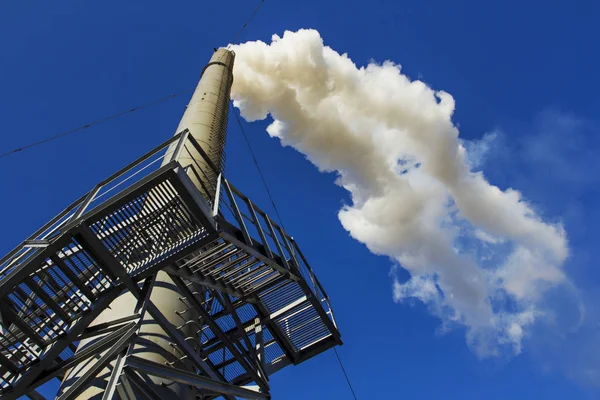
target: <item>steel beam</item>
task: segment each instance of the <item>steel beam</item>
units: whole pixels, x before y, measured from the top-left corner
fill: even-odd
[[[238,382],[252,380],[262,385],[264,391],[268,390],[268,374],[274,371],[273,365],[263,366],[265,345],[261,338],[263,325],[269,329],[284,352],[286,362],[298,363],[341,342],[337,329],[322,301],[328,301],[327,296],[292,238],[246,197],[240,193],[221,176],[219,180],[231,201],[236,219],[241,223],[239,229],[219,216],[213,218],[212,207],[208,207],[178,162],[172,161],[90,211],[86,210],[106,182],[101,183],[76,203],[82,207],[66,222],[60,222],[61,233],[52,243],[34,238],[23,245],[35,247],[22,258],[22,264],[5,268],[9,271],[0,282],[0,302],[5,302],[14,285],[24,282],[46,306],[41,308],[66,322],[60,326],[67,331],[55,342],[48,342],[43,332],[18,317],[23,314],[7,303],[3,310],[16,326],[40,346],[49,345],[32,363],[18,369],[10,362],[2,366],[14,374],[22,372],[21,376],[11,378],[14,388],[3,389],[8,400],[12,399],[76,364],[90,357],[94,350],[102,352],[121,339],[118,335],[128,330],[133,319],[141,321],[144,316],[139,313],[107,324],[88,327],[106,305],[106,298],[116,298],[124,288],[130,291],[141,305],[147,304],[148,312],[171,339],[187,360],[209,377],[201,379],[225,381],[223,377],[206,356],[227,347],[235,360],[248,372]],[[113,212],[116,208],[167,181],[173,186],[170,191],[184,207],[172,217],[185,213],[192,235],[178,237],[183,246],[166,253],[156,261],[148,263],[144,270],[130,272],[88,226]],[[275,270],[268,279],[260,278],[261,270],[266,274],[268,267],[264,266],[250,272],[244,272],[232,282],[239,284],[242,277],[253,277],[251,281],[263,279],[261,283],[235,291],[233,295],[242,299],[232,303],[226,293],[231,293],[230,284],[215,284],[197,274],[181,276],[181,270],[176,271],[168,265],[199,250],[216,239],[228,242]],[[173,326],[154,304],[144,301],[146,292],[138,282],[164,268],[184,288],[183,293],[202,316],[205,323],[217,337],[204,343],[208,350],[198,352],[186,340],[190,340]],[[324,324],[317,330],[332,335],[306,346],[305,350],[296,349],[283,329],[273,320],[279,313],[269,313],[261,299],[262,295],[278,285],[283,280],[296,281]],[[72,283],[78,298],[75,303],[81,308],[91,307],[78,319],[82,312],[60,305],[60,299],[70,301],[69,296],[59,291],[59,299],[45,291],[46,287],[31,276],[33,271],[54,264]],[[71,268],[60,252],[72,239],[72,233],[96,265],[97,274],[105,274],[111,285],[101,284]],[[214,316],[206,309],[206,303],[199,300],[185,284],[189,280],[220,292],[220,303],[226,308]],[[96,345],[61,362],[60,353],[75,341],[105,334]],[[126,368],[126,351],[119,356],[104,400],[113,397],[118,380]],[[236,311],[237,306],[252,303],[259,317],[252,322],[243,323]],[[231,314],[236,328],[223,331],[215,318]],[[233,275],[227,267],[221,267],[204,275],[226,274],[215,280],[225,282]],[[182,152],[186,136],[196,146],[195,140],[185,131],[173,146],[176,154]],[[247,227],[248,219],[255,224],[260,240],[250,237]],[[238,207],[240,199],[248,205],[251,217],[244,216]],[[139,388],[135,377],[130,379],[138,394],[149,390]],[[253,329],[257,342],[253,345],[248,336]],[[276,249],[269,245],[267,236],[272,236]],[[199,154],[206,156],[206,163],[211,165],[211,159],[199,149]],[[214,219],[218,220],[218,231],[214,227]],[[128,167],[139,165],[139,159]],[[93,379],[86,374],[80,378]],[[65,257],[72,257],[67,249]],[[158,386],[153,392],[160,393]],[[278,250],[279,256],[271,250]],[[127,170],[118,172],[123,175]],[[77,385],[84,385],[78,380]]]
[[[178,253],[175,253],[162,260],[155,264],[151,267],[135,275],[132,279],[138,281],[154,274],[158,271],[162,270],[166,270],[169,266],[182,257],[182,254]],[[188,245],[185,249],[186,254],[192,254],[206,246],[220,237],[215,233],[209,233],[203,237],[196,240]]]
[[[223,295],[219,294],[221,301],[230,312],[233,319],[248,349],[251,354],[256,360],[257,372],[267,385],[268,380],[268,376],[265,371],[264,366],[264,353],[261,353],[263,347],[258,348],[253,346],[241,321],[227,294]],[[260,320],[258,317],[254,319],[255,327],[255,332],[258,332],[260,336],[255,336],[258,342],[259,337],[262,342],[262,325],[260,324]],[[260,345],[257,342],[256,346]]]
[[[190,273],[183,269],[175,269],[172,267],[167,267],[165,270],[169,275],[174,276],[181,278],[184,278],[189,281],[192,282],[224,292],[229,293],[236,297],[240,297],[244,294],[236,290],[233,290],[221,283],[210,279],[202,275],[198,272]]]
[[[302,288],[307,295],[308,299],[320,317],[324,324],[335,338],[341,343],[341,336],[339,332],[328,315],[326,313],[320,303],[320,299],[315,296],[306,282],[306,281],[297,282]]]
[[[30,277],[27,277],[24,282],[31,290],[34,294],[38,296],[54,313],[66,323],[72,318],[57,304],[43,288]]]
[[[171,183],[180,196],[184,200],[184,204],[199,224],[209,231],[215,231],[215,221],[212,215],[212,209],[208,203],[200,194],[187,174],[185,174],[183,170],[178,169],[176,173],[177,179],[171,180]]]
[[[0,310],[9,322],[13,324],[28,338],[34,343],[40,347],[44,349],[45,343],[40,337],[38,333],[34,331],[32,327],[30,327],[28,323],[22,320],[14,311],[11,307],[6,298],[0,301]]]
[[[58,376],[65,371],[84,360],[101,353],[112,346],[120,338],[136,325],[135,323],[131,323],[117,330],[111,334],[107,335],[83,350],[75,354],[70,358],[61,363],[56,365],[42,373],[38,379],[32,384],[32,387],[36,387]]]
[[[80,225],[77,235],[81,236],[82,241],[89,246],[91,251],[100,261],[100,265],[106,268],[109,273],[114,276],[119,278],[121,282],[138,300],[142,298],[142,292],[125,270],[112,255],[93,234],[89,228]],[[157,307],[149,300],[145,303],[148,312],[152,317],[167,334],[198,368],[215,380],[225,380],[218,372],[213,369],[211,364],[201,359],[177,329],[171,324]]]
[[[290,270],[290,267],[287,261],[285,254],[276,234],[272,223],[270,218],[265,213],[264,217],[271,236],[276,246],[283,263],[283,266],[288,270]]]
[[[102,188],[103,186],[99,184],[98,184],[89,192],[88,193],[85,199],[71,218],[73,219],[77,219],[81,217],[82,216],[89,205],[94,199],[95,197]]]
[[[171,393],[165,393],[164,388],[158,386],[153,384],[149,384],[142,379],[135,370],[134,370],[127,367],[124,369],[124,373],[127,380],[131,382],[140,393],[146,398],[150,400],[163,400],[173,395]],[[129,400],[125,398],[124,400]]]
[[[186,141],[188,138],[190,133],[188,129],[185,129],[180,133],[174,136],[180,136],[180,138],[177,142],[176,146],[169,160],[170,161],[177,161],[179,158],[184,146]]]
[[[78,337],[78,340],[86,339],[87,338],[97,336],[111,332],[118,328],[119,326],[131,321],[136,320],[140,318],[140,314],[133,314],[133,315],[113,320],[109,322],[97,324],[89,327]]]
[[[60,257],[53,253],[49,257],[52,262],[58,267],[73,284],[76,288],[92,302],[96,299],[97,296],[88,287],[85,282],[71,270]]]
[[[263,304],[259,301],[253,305],[260,316],[269,329],[273,337],[276,338],[286,357],[296,364],[297,360],[297,354],[295,349],[293,345],[290,341],[288,337],[284,334],[276,323],[270,319],[270,314]]]
[[[297,281],[302,278],[293,273],[287,268],[280,265],[277,261],[279,258],[283,264],[283,257],[269,258],[263,253],[264,249],[263,246],[249,246],[236,236],[241,233],[238,228],[232,225],[225,220],[219,218],[219,228],[220,230],[219,235],[225,240],[234,244],[238,247],[269,265],[278,271],[283,275],[288,277],[292,280]]]
[[[175,282],[183,296],[185,296],[190,305],[192,305],[201,318],[203,323],[209,326],[211,330],[225,345],[239,363],[256,381],[256,382],[263,390],[268,392],[269,388],[267,382],[261,378],[256,368],[249,364],[248,360],[244,356],[218,325],[195,297],[191,291],[179,277],[172,277],[173,281]]]
[[[80,333],[119,295],[121,291],[115,288],[107,292],[93,303],[89,312],[83,315],[66,336],[55,342],[40,358],[39,362],[31,366],[17,381],[12,390],[3,394],[3,400],[14,400],[27,393],[31,388],[31,384],[49,367],[65,348],[75,341]]]
[[[259,318],[255,318],[255,347],[255,352],[257,356],[258,361],[261,366],[261,370],[265,362],[264,355],[264,339],[261,321]],[[267,376],[263,370],[263,372],[265,379]]]
[[[239,227],[242,233],[244,240],[247,245],[252,246],[253,242],[250,236],[243,218],[231,189],[227,180],[225,178],[223,181],[223,185],[226,193],[229,198],[234,211],[234,216],[238,221],[240,225]]]
[[[127,172],[134,167],[140,164],[151,157],[159,152],[171,144],[181,139],[185,131],[183,131],[178,133],[172,137],[168,140],[157,146],[149,152],[144,155],[121,169],[109,177],[99,183],[100,186],[104,186],[114,180],[121,176]]]
[[[128,348],[131,348],[134,342],[131,342],[129,346],[122,350],[122,351],[117,357],[112,369],[110,377],[105,390],[102,397],[102,400],[111,400],[113,397],[123,370],[126,360],[128,353]],[[132,398],[135,399],[135,397]]]
[[[25,395],[30,399],[33,400],[46,400],[44,396],[41,395],[38,391],[34,389]]]
[[[217,177],[216,188],[215,193],[215,197],[213,201],[213,218],[217,216],[219,212],[219,204],[221,195],[220,193],[222,184],[223,176],[222,178],[222,173],[220,172]]]
[[[78,241],[92,253],[99,262],[97,263],[114,279],[119,279],[120,283],[132,293],[137,298],[141,296],[141,291],[137,284],[133,281],[125,269],[109,251],[96,236],[87,225],[78,225],[75,236]]]
[[[83,226],[79,228],[79,234],[87,245],[91,247],[92,252],[98,257],[102,266],[107,268],[107,271],[120,279],[122,284],[139,300],[142,296],[141,290],[129,276],[125,270],[102,244],[93,234],[89,228]],[[148,312],[159,325],[198,368],[202,370],[210,377],[217,380],[224,380],[224,378],[213,369],[211,365],[200,358],[177,329],[171,324],[157,307],[148,299],[146,306]]]
[[[117,356],[117,354],[127,347],[130,339],[135,333],[137,327],[133,326],[114,344],[112,348],[107,351],[93,366],[82,375],[63,393],[56,400],[66,400],[75,398],[98,373],[103,368]]]
[[[122,375],[121,378],[120,384],[117,388],[118,393],[121,400],[136,400],[136,396],[131,385],[130,386],[128,378],[124,375]]]
[[[129,356],[134,349],[135,345],[135,340],[132,340],[126,349],[118,355],[113,367],[107,386],[103,395],[102,400],[111,400],[113,396],[120,378],[121,378],[127,357]],[[146,307],[156,280],[156,276],[152,276],[146,279],[142,288],[142,293],[135,306],[134,313],[140,316],[138,322],[135,324],[136,328],[136,335],[138,334],[145,315]],[[126,382],[122,381],[123,386],[127,386]]]
[[[220,381],[224,381],[224,378],[215,370],[213,366],[200,358],[195,351],[185,340],[182,334],[172,325],[169,322],[151,301],[149,301],[147,306],[148,312],[174,342],[178,347],[194,364],[197,368],[201,370],[213,379]]]
[[[256,212],[254,204],[250,199],[243,197],[250,211],[251,216],[253,220],[258,233],[266,252],[267,257],[273,258],[273,254],[268,243],[267,238],[261,224]]]
[[[237,386],[207,378],[179,369],[144,360],[138,357],[132,356],[128,358],[127,366],[150,375],[157,376],[210,391],[218,394],[222,394],[239,397],[251,400],[266,400],[270,399],[270,395],[265,393],[258,392]]]
[[[213,293],[214,296],[218,296],[221,303],[230,313],[238,329],[242,333],[242,337],[247,347],[253,356],[256,356],[254,349],[246,333],[242,323],[236,311],[227,294],[223,295],[219,293]]]

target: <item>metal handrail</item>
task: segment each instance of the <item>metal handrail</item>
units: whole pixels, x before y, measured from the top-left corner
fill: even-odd
[[[313,270],[300,250],[295,240],[283,230],[283,228],[269,217],[269,221],[277,231],[283,234],[282,239],[289,241],[289,247],[292,252],[297,253],[301,260],[297,262],[300,272],[307,278],[307,282],[312,291],[320,300],[326,302],[333,321],[333,315],[328,296]],[[240,191],[221,175],[220,179],[227,183],[233,193],[239,197],[249,207],[266,221],[267,213],[252,202],[247,202],[248,198]],[[248,221],[259,233],[262,228],[257,226],[255,222],[250,218],[242,213],[228,207],[230,211],[236,219]],[[288,247],[279,240],[276,233],[274,238],[270,233],[264,232],[276,243],[278,243],[284,248]],[[215,203],[215,207],[222,205],[220,199],[225,199],[226,196],[220,196]],[[268,246],[268,243],[264,243],[253,238],[253,240],[263,244],[264,246]],[[289,254],[295,258],[296,254]],[[226,200],[224,205],[228,206]],[[284,258],[284,254],[279,255]],[[218,184],[223,183],[219,180]]]
[[[194,139],[189,135],[189,131],[186,129],[154,148],[149,152],[124,167],[99,183],[91,190],[72,203],[60,213],[18,245],[6,255],[0,259],[0,279],[19,261],[36,253],[40,248],[28,246],[28,242],[33,242],[49,238],[68,223],[78,219],[89,209],[90,204],[148,167],[147,166],[105,192],[99,195],[100,191],[105,187],[169,146],[177,141],[182,142],[188,139]],[[155,164],[156,160],[150,164]],[[164,158],[164,155],[158,159]]]
[[[261,243],[268,249],[267,236],[271,238],[276,246],[287,251],[290,257],[294,259],[300,274],[304,275],[311,290],[320,301],[325,301],[330,311],[332,310],[327,294],[293,238],[278,224],[269,217],[267,213],[251,201],[225,178],[223,174],[211,160],[187,129],[159,145],[99,183],[38,230],[10,252],[0,259],[0,280],[16,265],[21,261],[34,255],[44,247],[49,241],[43,239],[51,239],[55,233],[68,224],[72,223],[83,216],[89,211],[92,204],[159,161],[169,155],[170,161],[176,160],[185,147],[185,143],[190,143],[200,155],[217,178],[214,187],[214,198],[208,199],[213,205],[213,216],[222,215],[221,209],[224,205],[237,221],[242,221],[241,228],[248,234],[245,223],[252,224],[259,234],[263,231],[260,220],[273,226],[274,230],[273,235],[267,230],[263,233],[265,237],[249,239],[254,242]],[[257,214],[256,221],[244,214],[236,207],[230,205],[223,193],[231,190],[231,196],[238,196],[249,209],[251,214]],[[165,149],[174,146],[174,151],[170,150],[124,179],[104,191],[108,186]],[[206,178],[206,172],[196,161],[185,168],[189,175],[189,170],[199,178],[202,174]],[[279,253],[278,249],[269,249],[269,251]],[[287,258],[285,254],[278,254],[283,259]],[[200,179],[200,181],[210,181],[209,179]]]

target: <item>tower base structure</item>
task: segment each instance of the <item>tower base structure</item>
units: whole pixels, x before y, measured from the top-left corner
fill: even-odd
[[[95,381],[107,382],[97,392],[100,399],[168,398],[170,384],[184,385],[196,398],[269,399],[269,376],[287,365],[298,364],[342,342],[327,295],[294,239],[224,177],[187,129],[102,182],[0,260],[0,394],[3,399],[15,399],[23,395],[38,399],[37,387],[54,378],[62,379],[78,367],[86,372],[75,375],[58,398],[75,399]],[[181,306],[168,316],[151,301],[151,294],[162,289],[167,280],[179,290]],[[97,317],[122,295],[135,298],[131,312],[116,320],[103,321]],[[149,348],[145,341],[166,341],[170,347],[160,364],[140,355]],[[201,155],[202,161],[180,164],[178,155],[187,144]],[[195,185],[206,176],[217,175],[215,187],[200,189]],[[149,318],[158,329],[144,329]]]

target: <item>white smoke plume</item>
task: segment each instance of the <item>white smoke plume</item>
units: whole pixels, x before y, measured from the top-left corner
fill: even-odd
[[[515,189],[501,190],[487,181],[481,172],[474,172],[475,163],[469,161],[467,151],[459,139],[459,131],[452,121],[455,105],[453,97],[444,91],[435,91],[426,84],[403,75],[400,65],[387,61],[382,64],[371,63],[358,68],[346,54],[340,54],[325,45],[316,30],[301,30],[273,36],[271,44],[258,41],[233,46],[236,56],[232,96],[246,121],[274,118],[267,130],[270,135],[301,152],[322,171],[335,171],[339,176],[337,183],[350,192],[353,203],[339,210],[339,220],[352,237],[366,245],[373,253],[388,256],[412,275],[408,282],[393,281],[393,298],[398,302],[412,297],[421,300],[448,326],[463,324],[466,328],[467,343],[481,356],[495,355],[505,348],[518,354],[529,326],[542,314],[539,304],[545,291],[566,280],[561,266],[568,255],[566,235],[560,224],[545,223]]]

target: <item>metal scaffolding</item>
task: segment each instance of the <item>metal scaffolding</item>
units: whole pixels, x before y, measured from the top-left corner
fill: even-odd
[[[222,396],[226,398],[269,399],[269,375],[286,366],[300,363],[334,346],[342,343],[328,298],[297,244],[279,225],[228,181],[190,133],[185,130],[100,183],[0,260],[0,394],[3,399],[15,399],[25,394],[33,399],[41,398],[35,388],[54,378],[62,378],[72,369],[85,365],[85,370],[60,395],[59,400],[75,398],[102,370],[110,371],[102,399],[166,398],[168,394],[164,385],[158,385],[150,378],[157,377],[192,387],[196,394],[206,399]],[[145,338],[139,334],[145,316],[149,315],[161,327],[177,357],[163,365],[137,356],[136,348]],[[181,324],[173,325],[151,299],[157,273],[167,272],[180,293],[181,309],[175,311]],[[131,315],[103,323],[94,321],[114,300],[127,291],[138,300]],[[178,156],[186,148],[201,155],[201,159],[180,164]],[[216,182],[213,187],[198,188],[198,183]],[[90,345],[77,349],[79,342],[91,339]]]

